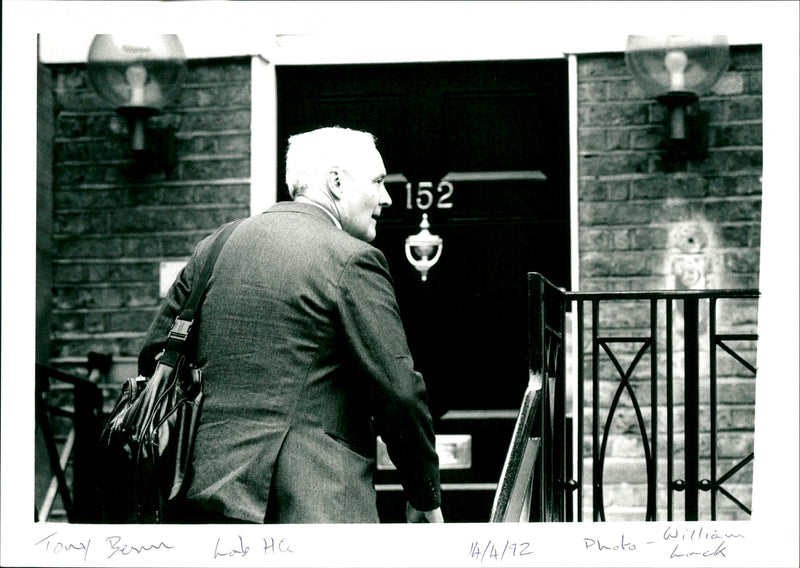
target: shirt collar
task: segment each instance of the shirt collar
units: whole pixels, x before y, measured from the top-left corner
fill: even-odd
[[[299,202],[313,205],[318,208],[325,212],[331,219],[333,221],[337,228],[342,229],[342,226],[338,219],[328,210],[310,199],[304,196],[300,195],[295,198],[295,201]]]

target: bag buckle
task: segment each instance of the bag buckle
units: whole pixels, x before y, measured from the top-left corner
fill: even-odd
[[[176,339],[181,341],[185,341],[193,324],[193,320],[186,321],[176,318],[176,319],[169,333],[168,338],[171,339]]]

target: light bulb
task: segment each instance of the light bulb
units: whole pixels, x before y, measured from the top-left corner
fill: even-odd
[[[686,53],[679,50],[672,50],[667,52],[664,63],[670,75],[670,91],[685,91],[685,71],[687,66],[688,60]]]
[[[144,86],[147,79],[147,71],[143,65],[138,64],[129,66],[126,71],[126,79],[131,88],[130,100],[129,101],[130,106],[144,106],[145,99]]]

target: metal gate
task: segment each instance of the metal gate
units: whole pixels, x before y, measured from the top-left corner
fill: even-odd
[[[555,286],[538,273],[529,273],[530,379],[493,507],[492,521],[583,521],[584,493],[589,493],[593,521],[605,521],[608,484],[609,443],[624,400],[631,415],[631,435],[639,439],[646,482],[644,520],[671,519],[681,508],[675,493],[683,493],[683,519],[699,520],[701,513],[716,521],[721,495],[747,516],[752,511],[724,485],[755,459],[753,450],[726,461],[719,458],[719,364],[724,354],[745,373],[755,377],[757,367],[747,359],[754,356],[757,336],[734,324],[734,331],[721,331],[723,302],[728,313],[737,314],[743,304],[753,306],[759,295],[758,290],[725,290],[621,292],[570,292]],[[567,414],[567,380],[568,314],[572,312],[575,330],[572,339],[576,362],[572,392],[577,410],[571,421]],[[709,493],[709,505],[700,508],[700,492]],[[578,433],[573,455],[571,440],[572,423]],[[701,433],[707,427],[708,444],[701,446]],[[584,456],[584,445],[591,446],[591,457]],[[659,413],[665,414],[665,426],[659,424]],[[664,492],[666,506],[658,507]],[[585,465],[591,469],[590,479],[585,473]]]

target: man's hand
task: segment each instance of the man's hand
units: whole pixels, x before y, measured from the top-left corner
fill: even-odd
[[[436,508],[430,511],[421,511],[416,509],[407,503],[406,512],[407,523],[442,523],[444,522],[441,508]]]

